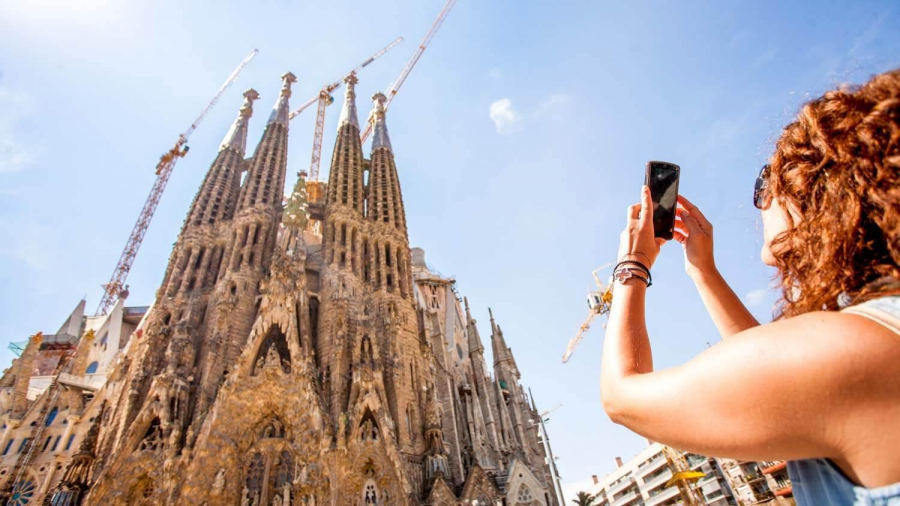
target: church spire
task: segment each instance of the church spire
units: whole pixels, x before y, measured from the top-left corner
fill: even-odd
[[[244,101],[240,109],[237,117],[225,136],[220,147],[220,151],[229,148],[236,150],[243,156],[246,150],[246,143],[249,120],[253,112],[252,106],[254,101],[260,97],[258,93],[252,88],[243,93]]]
[[[243,94],[244,100],[237,117],[227,132],[200,188],[196,194],[184,226],[183,231],[205,225],[211,225],[217,222],[230,220],[234,214],[240,189],[240,179],[245,151],[249,120],[253,113],[252,102],[260,97],[254,89],[249,89]]]
[[[371,155],[370,173],[368,183],[367,216],[371,221],[380,222],[401,231],[405,237],[406,231],[405,213],[397,170],[385,120],[385,112],[384,103],[386,99],[382,93],[377,93],[373,96],[374,106],[372,116],[374,124],[374,134]]]
[[[483,352],[483,347],[480,336],[477,329],[477,325],[475,320],[471,314],[468,302],[467,297],[464,297],[464,302],[466,314],[467,326],[467,334],[469,353],[478,353]]]
[[[345,97],[338,125],[338,132],[333,153],[329,174],[329,181],[327,189],[326,209],[326,216],[339,209],[351,210],[350,216],[361,218],[363,213],[364,205],[364,167],[362,145],[360,139],[358,117],[355,102],[355,84],[359,81],[354,74],[350,74],[344,81],[346,85]]]
[[[510,354],[509,349],[505,342],[502,331],[498,325],[496,324],[491,310],[489,308],[492,330],[491,340],[492,342],[492,352],[494,359],[494,364],[496,365],[502,362],[510,360]]]
[[[291,84],[297,81],[292,73],[288,72],[282,75],[282,87],[261,139],[256,149],[240,192],[237,211],[253,207],[258,204],[274,207],[280,206],[283,192],[287,159],[287,149],[289,102],[291,94]]]
[[[355,85],[359,82],[354,72],[344,79],[346,87],[345,94],[345,98],[338,124],[338,131],[346,124],[351,125],[359,129],[358,116],[355,101],[356,96],[355,91]]]
[[[373,151],[381,147],[392,150],[385,119],[385,104],[386,98],[384,94],[379,92],[372,96],[374,103],[373,117],[374,127],[374,132],[372,148]]]
[[[281,76],[282,80],[282,88],[280,92],[279,97],[268,120],[268,125],[275,123],[280,124],[287,128],[289,120],[289,99],[291,95],[291,84],[297,81],[296,77],[292,72],[287,72]]]

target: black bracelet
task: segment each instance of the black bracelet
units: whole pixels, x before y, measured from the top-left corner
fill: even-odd
[[[652,277],[649,268],[642,263],[638,261],[628,260],[623,260],[616,265],[614,269],[614,274],[618,269],[624,265],[634,265],[641,269],[646,273],[648,280],[648,286],[652,285]]]

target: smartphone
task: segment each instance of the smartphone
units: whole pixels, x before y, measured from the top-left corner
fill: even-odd
[[[675,210],[677,202],[680,167],[672,163],[657,161],[651,161],[646,164],[645,183],[650,189],[653,206],[653,221],[655,237],[671,240],[673,236],[675,216]]]

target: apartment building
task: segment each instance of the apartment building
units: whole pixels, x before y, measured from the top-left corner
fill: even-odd
[[[771,504],[781,506],[793,505],[792,490],[791,484],[784,461],[771,461],[759,462],[728,459],[719,459],[722,467],[740,506],[747,506],[761,504]]]
[[[594,482],[586,492],[598,495],[594,503],[597,506],[665,506],[690,503],[675,484],[668,485],[669,480],[679,471],[675,466],[675,460],[682,460],[684,466],[692,471],[703,472],[704,476],[690,485],[696,499],[707,505],[717,506],[738,505],[720,462],[716,459],[683,452],[658,443],[652,443],[628,462],[623,462],[621,458],[616,459],[617,469],[603,478],[593,477]],[[666,451],[672,452],[667,459]]]

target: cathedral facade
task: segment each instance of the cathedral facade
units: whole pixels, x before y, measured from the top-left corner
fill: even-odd
[[[422,249],[410,248],[400,182],[385,118],[384,94],[373,96],[373,143],[368,157],[364,156],[356,107],[355,76],[349,77],[327,184],[307,183],[301,174],[284,202],[292,74],[288,73],[253,156],[246,157],[247,128],[258,94],[250,89],[195,198],[174,247],[154,304],[111,360],[103,384],[86,394],[78,380],[88,374],[81,350],[91,340],[81,337],[55,371],[67,381],[53,381],[31,402],[20,398],[33,360],[26,351],[0,382],[14,398],[4,415],[4,441],[23,439],[23,450],[0,461],[5,501],[20,493],[26,480],[41,486],[23,504],[336,505],[558,505],[535,402],[519,383],[520,373],[500,328],[491,316],[492,369],[488,367],[478,329],[466,301],[457,295],[454,282],[427,267]],[[34,453],[49,412],[80,429],[81,443],[38,472]],[[30,342],[32,355],[42,348]]]

